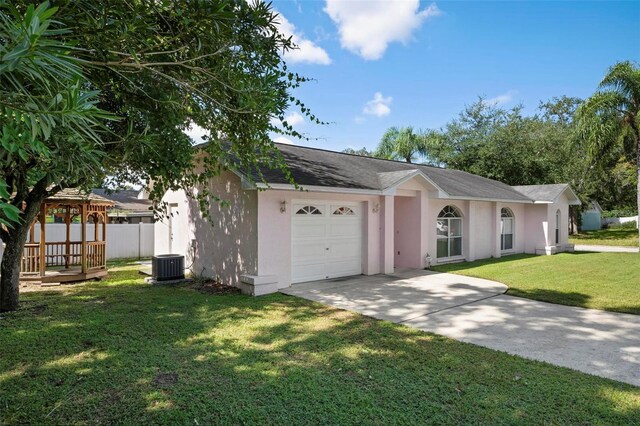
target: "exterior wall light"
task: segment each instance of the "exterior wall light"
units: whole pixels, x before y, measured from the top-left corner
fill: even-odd
[[[285,213],[286,211],[286,201],[281,201],[280,206],[280,211],[281,213]]]
[[[373,214],[374,213],[378,213],[380,209],[380,203],[375,203],[372,209]]]

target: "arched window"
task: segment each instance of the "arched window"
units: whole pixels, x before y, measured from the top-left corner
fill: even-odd
[[[336,207],[332,214],[336,216],[351,216],[355,215],[355,214],[354,210],[350,207],[346,206]]]
[[[298,215],[322,215],[322,211],[320,209],[316,207],[311,205],[307,205],[302,207],[297,210],[295,214]]]
[[[513,212],[508,208],[501,208],[501,250],[506,251],[513,250],[515,221]]]
[[[559,244],[560,238],[560,227],[561,213],[559,209],[556,211],[556,215],[555,234],[555,243],[558,244]]]
[[[437,230],[437,258],[446,258],[462,255],[462,240],[463,236],[462,227],[462,215],[459,209],[453,205],[448,205],[439,213],[436,226]]]

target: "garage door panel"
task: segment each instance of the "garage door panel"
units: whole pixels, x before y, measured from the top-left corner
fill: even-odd
[[[324,214],[310,214],[311,209],[306,207],[299,213],[301,207],[293,210],[292,225],[292,279],[293,283],[360,274],[362,273],[362,222],[359,206],[354,204],[322,203],[305,203],[301,202],[295,207],[312,205]]]
[[[323,261],[322,263],[304,263],[297,265],[293,265],[292,270],[292,282],[300,282],[317,280],[326,279],[326,265]]]
[[[342,241],[333,241],[329,243],[329,247],[328,254],[330,258],[351,257],[356,257],[361,260],[361,245],[360,240],[346,239]]]
[[[292,247],[295,259],[302,260],[309,258],[314,259],[319,259],[325,257],[326,248],[326,244],[323,239],[322,241],[294,241],[293,245]]]
[[[360,238],[362,231],[359,220],[338,221],[336,220],[329,224],[329,228],[328,232],[330,237],[355,237]]]
[[[294,223],[293,236],[294,234],[294,240],[298,240],[302,238],[325,238],[327,230],[326,231],[327,225],[324,223],[320,223],[314,222],[310,220],[300,220],[296,223]]]
[[[356,275],[361,274],[361,263],[360,259],[354,259],[350,260],[343,260],[332,262],[327,263],[327,274],[326,274],[329,278],[333,278],[343,276]]]

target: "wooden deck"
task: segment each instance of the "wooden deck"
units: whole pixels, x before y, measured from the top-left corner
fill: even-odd
[[[77,269],[46,270],[44,277],[37,275],[23,275],[20,277],[20,281],[36,283],[58,283],[65,282],[82,281],[103,278],[107,276],[107,270],[103,269],[88,271],[83,274],[79,268]]]

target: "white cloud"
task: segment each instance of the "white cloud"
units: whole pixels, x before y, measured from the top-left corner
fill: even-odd
[[[294,25],[290,22],[281,14],[279,14],[279,31],[287,37],[291,37],[293,42],[297,47],[286,52],[283,56],[286,61],[293,63],[305,63],[327,65],[331,64],[331,60],[327,52],[310,40],[304,37],[303,33],[297,31]]]
[[[375,60],[381,58],[390,43],[397,42],[406,43],[411,40],[413,32],[420,27],[426,19],[443,14],[434,2],[425,9],[420,10],[419,0],[383,1],[384,0],[364,1],[342,0],[327,0],[324,10],[338,27],[342,47],[358,55],[367,60]]]
[[[196,143],[200,143],[204,142],[203,136],[208,135],[209,135],[209,131],[201,127],[196,124],[192,123],[189,129],[185,130],[184,133],[185,133]]]
[[[294,111],[289,114],[289,115],[285,116],[285,120],[290,126],[294,127],[296,126],[304,123],[304,117],[299,113],[295,111]]]
[[[360,116],[356,116],[354,119],[354,122],[357,124],[362,124],[367,120],[364,117]]]
[[[366,103],[363,109],[363,113],[369,115],[373,115],[379,117],[385,116],[391,113],[390,105],[392,101],[392,97],[384,97],[381,92],[377,92],[374,94],[374,98]]]
[[[489,99],[485,99],[485,103],[491,105],[500,105],[508,103],[512,101],[514,97],[518,94],[518,91],[514,90],[509,90],[507,92]]]
[[[273,137],[273,142],[285,144],[289,144],[291,145],[295,143],[291,140],[283,136],[279,136],[274,138]]]

